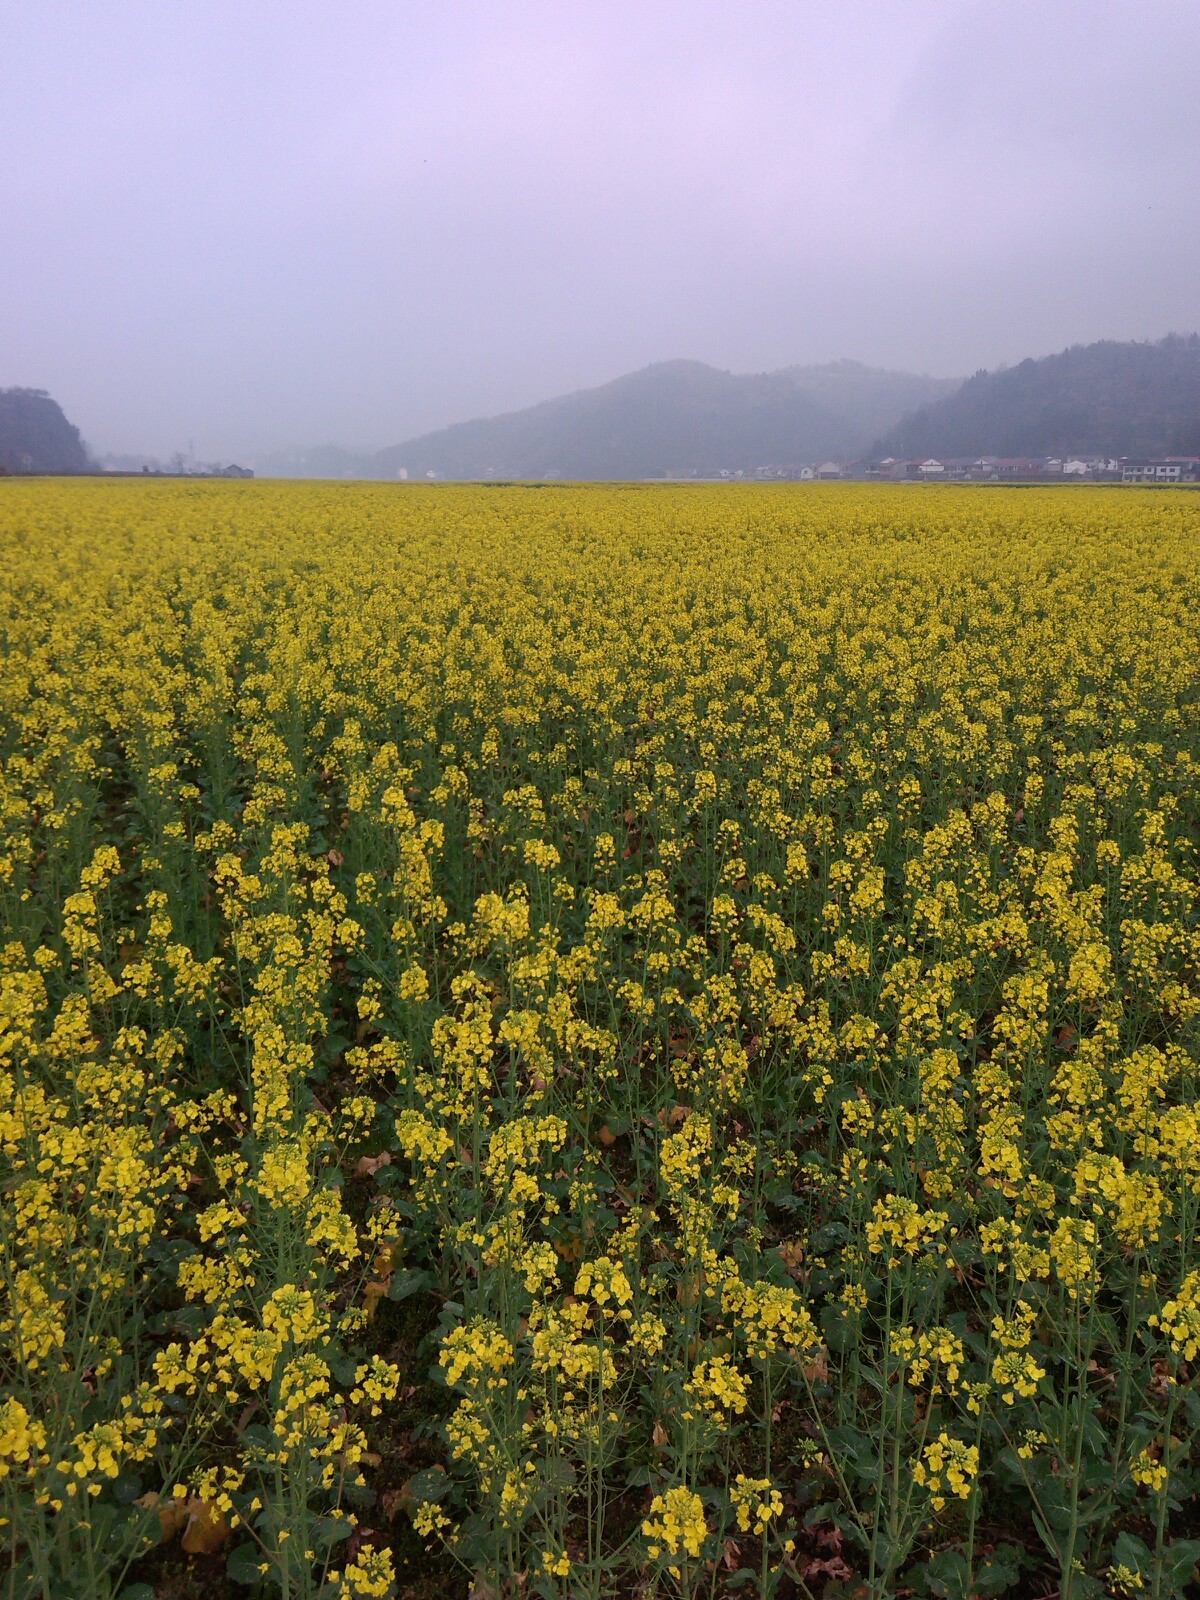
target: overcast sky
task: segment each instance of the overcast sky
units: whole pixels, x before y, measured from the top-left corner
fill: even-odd
[[[681,355],[744,372],[843,357],[948,376],[1101,337],[1147,338],[1200,328],[1200,2],[1190,0],[582,0],[228,0],[0,0],[0,382],[49,388],[96,449],[227,456],[328,442],[373,449],[454,420],[509,409]]]

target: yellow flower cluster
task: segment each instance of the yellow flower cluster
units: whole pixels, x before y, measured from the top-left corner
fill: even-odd
[[[943,1509],[949,1496],[967,1499],[978,1471],[979,1453],[977,1446],[966,1444],[942,1432],[925,1446],[921,1458],[913,1462],[911,1468],[914,1481],[928,1491],[935,1510]]]
[[[778,1521],[783,1512],[783,1502],[781,1494],[772,1484],[770,1479],[756,1479],[739,1472],[733,1486],[731,1496],[738,1528],[743,1532],[764,1533],[773,1521]]]
[[[671,1558],[683,1554],[695,1558],[699,1557],[708,1532],[702,1501],[698,1495],[684,1486],[676,1486],[653,1498],[649,1515],[642,1524],[642,1532],[648,1541],[648,1553],[652,1561],[664,1553]]]

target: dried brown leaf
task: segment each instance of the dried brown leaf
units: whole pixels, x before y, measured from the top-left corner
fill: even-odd
[[[220,1550],[230,1536],[230,1525],[218,1506],[194,1496],[187,1501],[187,1524],[184,1530],[181,1546],[186,1553],[210,1555]]]
[[[160,1539],[165,1542],[173,1538],[187,1521],[187,1510],[183,1501],[171,1498],[164,1501],[158,1491],[151,1491],[139,1497],[136,1503],[148,1511],[157,1511],[160,1528]]]
[[[373,1317],[379,1302],[387,1294],[390,1282],[390,1275],[388,1280],[370,1280],[365,1284],[363,1297],[365,1313],[368,1319]]]

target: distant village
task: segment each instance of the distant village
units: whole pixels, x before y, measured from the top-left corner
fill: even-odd
[[[1164,485],[1200,481],[1200,456],[1170,456],[1153,459],[1121,457],[1004,457],[987,455],[978,457],[947,457],[912,460],[889,457],[877,461],[833,462],[795,466],[769,466],[748,470],[720,470],[715,476],[722,480],[745,479],[896,481],[1061,481],[1070,479]]]
[[[1004,457],[987,455],[978,457],[932,457],[922,460],[887,457],[880,460],[795,464],[709,470],[693,468],[670,471],[646,481],[840,481],[933,482],[956,481],[999,482],[1062,482],[1085,481],[1167,486],[1200,481],[1200,456],[1185,455],[1156,458],[1069,456]],[[487,469],[479,475],[482,481],[509,479],[511,475],[498,469]],[[449,475],[433,469],[413,475],[424,480],[443,480]],[[539,477],[555,481],[565,475],[552,469]],[[400,467],[395,474],[400,481],[410,480],[409,468]]]
[[[665,481],[870,481],[907,482],[974,481],[983,482],[1092,481],[1166,486],[1200,481],[1200,456],[1172,456],[1151,459],[1120,457],[985,457],[932,457],[921,460],[887,457],[880,460],[779,465],[709,471],[688,469],[664,473]],[[164,476],[253,478],[253,469],[235,464],[201,463],[178,456],[172,462],[132,466],[128,458],[106,458],[101,467],[106,474],[124,476]],[[425,480],[443,480],[447,475],[432,469],[418,475]],[[508,477],[493,469],[482,474],[483,481]],[[408,481],[408,468],[400,467],[395,477]],[[550,470],[543,477],[557,480],[562,474]]]

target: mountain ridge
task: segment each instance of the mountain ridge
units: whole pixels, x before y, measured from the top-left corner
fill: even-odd
[[[920,403],[951,391],[960,380],[886,371],[849,360],[755,374],[736,374],[687,357],[653,363],[598,386],[580,389],[516,410],[453,424],[370,454],[356,456],[330,445],[289,457],[259,458],[260,471],[279,466],[300,473],[341,465],[341,473],[393,479],[402,468],[410,475],[474,479],[544,477],[613,479],[698,474],[724,469],[750,469],[769,461],[787,465],[828,456],[843,458],[864,447],[881,426],[889,426]]]
[[[981,370],[965,381],[956,392],[918,409],[875,440],[871,454],[903,458],[958,457],[989,454],[1005,457],[1081,454],[1152,457],[1173,454],[1200,454],[1200,335],[1169,334],[1159,341],[1097,341],[993,371]]]
[[[547,400],[522,410],[453,425],[376,453],[371,462],[380,476],[393,477],[402,466],[412,475],[525,477],[616,478],[699,474],[724,469],[751,469],[767,462],[792,464],[816,457],[844,457],[863,447],[872,436],[881,378],[891,397],[887,408],[897,420],[924,398],[941,394],[958,382],[883,371],[852,362],[740,375],[686,357],[652,364],[598,386]],[[825,379],[832,368],[844,375],[839,405],[814,394],[813,374]]]
[[[1102,340],[955,380],[892,372],[848,360],[741,375],[685,357],[654,363],[595,387],[579,389],[521,409],[453,424],[370,454],[357,455],[328,448],[301,459],[289,470],[375,477],[607,479],[690,476],[892,456],[919,460],[927,457],[1148,456],[1200,453],[1200,336],[1171,334],[1157,341]]]

